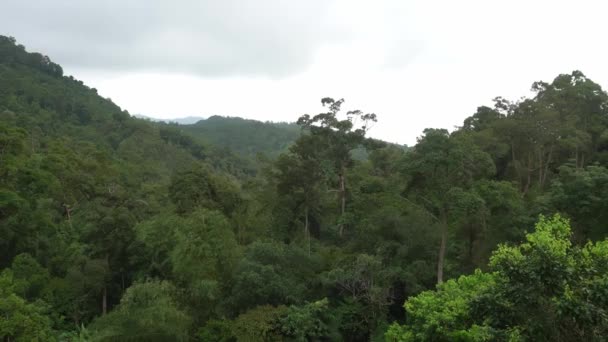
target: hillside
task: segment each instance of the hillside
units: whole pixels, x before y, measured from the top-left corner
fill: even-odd
[[[301,129],[294,123],[282,123],[264,122],[236,117],[212,116],[208,118],[196,117],[190,117],[174,119],[157,119],[141,115],[134,115],[134,117],[157,123],[172,130],[183,132],[199,141],[223,150],[233,152],[243,158],[249,160],[253,163],[259,154],[275,159],[280,153],[285,152],[290,145],[301,135]]]
[[[176,127],[196,138],[206,142],[213,146],[230,150],[244,158],[256,159],[258,155],[264,155],[269,158],[274,159],[282,153],[287,152],[289,147],[300,137],[302,130],[296,123],[280,122],[264,122],[236,117],[211,116],[194,124],[180,124]],[[350,151],[354,159],[363,160],[369,157],[364,147],[358,147]],[[408,149],[405,145],[390,144],[397,148]],[[387,144],[384,142],[378,141],[378,143]]]
[[[184,131],[213,145],[229,149],[243,156],[255,158],[258,153],[262,153],[272,157],[278,156],[281,152],[285,152],[289,146],[299,137],[301,130],[295,123],[280,123],[262,122],[254,120],[249,120],[236,117],[230,117],[212,116],[195,124],[180,126]]]
[[[213,117],[193,125],[162,124],[136,118],[72,76],[64,76],[62,68],[40,53],[29,53],[12,38],[0,36],[0,339],[8,341],[356,341],[586,341],[603,340],[608,330],[608,301],[605,295],[608,273],[608,93],[579,71],[558,75],[553,81],[533,83],[534,96],[513,102],[497,97],[494,107],[481,107],[453,131],[427,128],[412,148],[397,146],[368,138],[368,128],[383,117],[358,111],[343,113],[341,100],[323,97],[321,113],[301,116],[296,124],[275,124],[237,118]],[[253,163],[259,152],[268,156]]]

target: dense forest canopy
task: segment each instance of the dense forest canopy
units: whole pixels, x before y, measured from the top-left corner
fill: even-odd
[[[28,52],[12,38],[0,36],[0,335],[4,341],[474,341],[601,340],[608,332],[608,246],[608,94],[580,71],[559,75],[552,82],[534,82],[532,96],[515,102],[498,97],[492,107],[481,106],[456,130],[426,129],[413,147],[405,148],[368,138],[367,131],[382,114],[342,110],[343,99],[322,98],[319,114],[305,114],[294,124],[272,124],[240,119],[213,117],[193,125],[164,124],[138,119],[71,76],[64,76],[61,67],[42,54]]]

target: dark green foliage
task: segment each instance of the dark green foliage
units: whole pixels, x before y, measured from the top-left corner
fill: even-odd
[[[21,45],[16,45],[16,41],[15,38],[11,37],[0,36],[0,63],[9,65],[18,64],[26,65],[29,67],[37,69],[50,75],[55,77],[59,77],[63,76],[63,71],[60,66],[50,61],[49,57],[38,53],[30,53],[26,52],[25,47]]]
[[[577,169],[571,165],[566,164],[560,167],[558,177],[552,184],[547,196],[549,210],[558,210],[572,217],[572,224],[577,238],[582,240],[586,238],[603,239],[608,231],[608,169],[603,166],[588,166],[583,169]]]
[[[281,333],[287,341],[309,341],[328,340],[337,338],[336,332],[332,331],[335,318],[333,317],[329,307],[327,298],[322,300],[301,306],[290,306],[287,311],[285,316],[278,319]]]
[[[298,126],[292,123],[280,123],[262,122],[234,117],[211,116],[192,125],[180,125],[179,128],[215,146],[233,151],[244,157],[252,159],[256,158],[258,154],[265,154],[270,157],[277,157],[280,153],[285,152],[290,145],[300,136],[300,130]]]
[[[259,306],[241,315],[233,322],[232,329],[237,341],[307,341],[326,341],[339,339],[339,334],[335,329],[334,318],[329,310],[328,299],[318,301],[299,306]]]
[[[200,208],[219,210],[229,216],[239,205],[240,199],[239,190],[236,184],[226,177],[214,174],[204,165],[195,165],[193,169],[183,172],[177,173],[172,179],[169,189],[169,196],[176,207],[177,213],[188,213]]]
[[[379,324],[386,321],[387,309],[392,303],[392,295],[390,291],[392,276],[390,268],[384,268],[379,258],[365,254],[361,254],[351,260],[345,260],[325,275],[325,282],[336,291],[341,294],[345,301],[342,305],[341,310],[347,309],[342,314],[340,327],[349,340],[366,340]]]
[[[243,258],[236,268],[230,300],[237,311],[244,311],[259,305],[268,304],[274,305],[299,303],[310,296],[310,290],[315,286],[314,280],[321,266],[317,257],[308,256],[305,251],[292,245],[285,245],[279,242],[253,242],[247,249]]]
[[[238,316],[233,323],[233,333],[236,337],[237,341],[282,341],[282,337],[278,325],[278,320],[285,315],[288,307],[282,306],[275,307],[270,305],[265,305],[258,307]]]
[[[23,295],[27,293],[32,294],[32,289],[36,290],[42,285],[39,278],[32,279],[30,284],[27,279],[16,277],[13,271],[9,269],[5,269],[0,274],[0,321],[0,335],[5,339],[15,341],[55,341],[52,329],[52,323],[48,316],[48,308],[45,302],[39,299],[35,301],[31,302],[23,298]],[[21,261],[17,261],[15,266],[20,272],[22,277],[26,271],[20,267]],[[24,263],[29,263],[25,255],[22,259]]]
[[[234,335],[232,331],[232,322],[225,320],[219,320],[211,319],[206,322],[205,326],[200,329],[197,335],[198,339],[202,341],[217,342],[232,342],[236,341],[236,337]]]
[[[234,234],[227,220],[219,211],[201,210],[195,212],[183,221],[182,225],[175,227],[175,233],[176,243],[170,254],[170,258],[173,268],[173,272],[178,283],[186,289],[187,295],[193,307],[197,309],[197,316],[205,318],[213,312],[213,308],[227,292],[227,286],[240,255]]]
[[[94,341],[188,341],[190,318],[181,310],[175,300],[176,290],[169,282],[154,282],[134,283],[125,293],[116,309],[109,314],[98,319],[92,323],[90,328],[94,335]]]

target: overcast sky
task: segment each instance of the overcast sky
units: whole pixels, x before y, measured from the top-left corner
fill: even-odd
[[[315,114],[321,111],[320,99],[324,97],[345,98],[345,108],[377,113],[379,120],[370,135],[393,142],[413,144],[424,128],[430,127],[454,129],[480,105],[490,105],[493,97],[500,96],[515,99],[527,94],[533,81],[551,81],[557,74],[580,70],[600,85],[608,85],[608,23],[605,18],[608,8],[604,1],[509,0],[445,1],[263,0],[184,0],[180,1],[132,0],[77,1],[73,0],[2,0],[0,15],[0,34],[13,36],[30,50],[42,52],[64,67],[65,73],[80,79],[131,113],[160,118],[224,115],[276,121],[293,121],[303,113]]]

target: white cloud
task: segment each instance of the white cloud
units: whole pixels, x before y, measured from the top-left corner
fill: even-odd
[[[80,2],[70,15],[79,17],[72,22],[48,31],[42,29],[48,22],[34,24],[25,16],[16,16],[6,31],[0,14],[0,28],[24,43],[31,50],[41,50],[64,65],[67,72],[83,80],[131,112],[160,117],[178,117],[190,115],[235,115],[263,120],[295,120],[300,114],[321,112],[320,97],[345,97],[347,107],[377,113],[380,118],[371,135],[391,141],[412,144],[425,127],[453,128],[474,112],[477,106],[491,103],[491,99],[498,95],[513,99],[527,94],[531,83],[540,79],[550,81],[557,75],[579,69],[596,82],[606,85],[608,72],[604,65],[608,57],[604,42],[606,26],[603,16],[608,6],[599,1],[562,2],[545,0],[529,1],[353,1],[309,2],[266,1],[245,11],[244,4],[255,3],[233,0],[215,9],[217,2],[183,2],[177,7],[157,6],[156,10],[144,10],[145,20],[135,15],[140,9],[135,1],[121,11],[114,11],[111,5],[100,5],[93,9],[85,9],[93,2]],[[107,22],[107,34],[99,29],[88,32],[84,23],[100,26],[96,10]],[[121,51],[105,54],[105,50],[119,47]],[[94,52],[78,54],[80,50],[89,48]],[[72,43],[64,38],[73,37]]]

